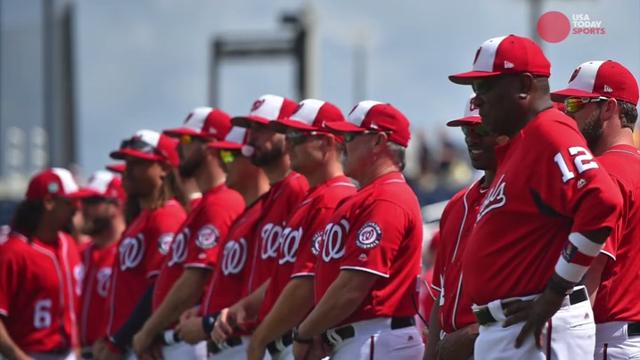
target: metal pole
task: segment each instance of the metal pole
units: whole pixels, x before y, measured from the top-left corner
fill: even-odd
[[[43,127],[46,131],[49,140],[47,143],[49,158],[49,165],[57,163],[57,155],[54,146],[53,125],[54,114],[52,94],[51,89],[53,81],[53,42],[54,38],[53,31],[53,0],[42,0],[43,15],[42,24],[42,28],[43,54],[42,58],[43,74],[42,88],[43,100]]]

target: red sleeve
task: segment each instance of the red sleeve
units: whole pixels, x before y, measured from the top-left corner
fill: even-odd
[[[539,164],[547,171],[540,171],[538,176],[532,179],[531,195],[541,211],[549,211],[552,216],[554,211],[574,220],[572,231],[582,233],[604,228],[614,229],[620,215],[622,200],[619,190],[615,186],[608,173],[603,169],[584,144],[584,140],[577,132],[567,127],[566,131],[561,131],[550,137],[538,136],[545,142],[538,147],[545,155],[539,158],[547,159],[545,164]]]
[[[192,233],[192,237],[187,243],[188,248],[186,261],[184,267],[190,267],[214,269],[217,263],[219,248],[218,244],[225,239],[232,224],[242,211],[242,206],[230,206],[230,204],[220,204],[223,206],[207,206],[204,210],[199,223],[204,224],[194,229]]]
[[[5,247],[0,248],[0,315],[7,316],[10,314],[12,304],[11,302],[18,289],[21,277],[20,275],[19,262],[17,258],[11,254],[9,249]]]
[[[305,228],[293,268],[291,277],[310,276],[315,276],[315,272],[316,258],[319,253],[320,242],[324,229],[333,213],[336,208],[319,208],[307,214]]]
[[[600,252],[615,261],[620,240],[622,237],[627,226],[629,208],[633,202],[633,194],[628,191],[624,183],[618,178],[612,174],[610,174],[612,179],[619,190],[624,200],[624,206],[622,210],[623,215],[619,218],[617,223],[611,234],[607,239],[602,250]],[[605,164],[603,165],[607,166],[609,165]]]
[[[387,278],[394,258],[400,246],[404,236],[404,229],[409,227],[410,218],[404,209],[394,203],[384,200],[378,200],[366,208],[351,225],[346,239],[345,254],[341,261],[341,269],[346,269],[363,271]]]
[[[148,220],[150,221],[145,232],[145,243],[146,245],[144,263],[146,268],[146,273],[148,278],[158,275],[165,259],[166,251],[162,248],[170,246],[172,239],[186,218],[186,214],[180,206],[167,205],[165,208],[160,209]]]

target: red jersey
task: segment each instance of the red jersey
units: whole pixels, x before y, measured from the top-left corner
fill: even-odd
[[[356,193],[357,189],[346,176],[338,176],[310,190],[306,198],[301,202],[288,221],[281,234],[279,256],[271,275],[271,279],[258,318],[261,322],[271,309],[289,281],[292,277],[309,276],[315,276],[316,253],[312,250],[318,246],[314,241],[318,242],[325,227],[340,202]]]
[[[218,253],[218,262],[219,266],[215,267],[213,275],[202,303],[201,314],[214,314],[227,307],[232,305],[242,298],[245,292],[251,266],[254,246],[256,226],[262,215],[266,194],[247,207],[232,225],[225,239],[218,246],[222,249]]]
[[[18,232],[0,235],[0,314],[10,336],[20,349],[26,352],[50,352],[70,349],[78,346],[76,311],[78,304],[82,270],[82,266],[74,239],[70,235],[58,232],[58,241],[53,244],[45,243],[34,237],[30,241]]]
[[[136,217],[123,233],[122,238],[118,244],[118,253],[114,262],[109,302],[109,318],[107,328],[107,335],[112,337],[124,324],[145,292],[159,272],[165,256],[168,251],[174,235],[186,217],[185,211],[177,201],[171,199],[162,207],[153,210],[145,209]]]
[[[200,203],[189,215],[172,241],[169,252],[165,258],[164,264],[155,284],[152,302],[153,311],[158,308],[173,286],[182,274],[185,267],[194,267],[213,270],[215,266],[218,253],[218,243],[225,238],[232,223],[243,210],[245,205],[242,196],[237,192],[222,184],[210,190],[204,194]]]
[[[610,236],[602,251],[614,260],[608,262],[604,269],[593,308],[596,323],[615,321],[640,322],[640,151],[635,147],[628,145],[617,145],[610,148],[598,158],[603,167],[607,170],[622,193],[623,205],[617,236]]]
[[[108,317],[108,295],[111,278],[112,269],[117,250],[117,242],[100,248],[93,243],[82,252],[81,256],[85,271],[82,288],[82,297],[79,315],[80,339],[82,346],[90,346],[97,340],[105,336]]]
[[[477,221],[463,257],[462,269],[465,276],[465,287],[473,303],[484,305],[494,300],[538,294],[544,290],[571,232],[582,233],[603,228],[614,228],[620,213],[621,199],[619,192],[606,172],[592,156],[573,119],[554,109],[549,109],[540,113],[506,144],[495,148],[498,166],[496,175],[478,212]]]
[[[402,317],[415,315],[421,266],[422,222],[419,204],[415,195],[400,172],[392,172],[379,177],[342,203],[331,218],[322,235],[322,244],[316,270],[316,303],[319,301],[342,270],[364,271],[379,276],[369,293],[358,307],[342,324],[380,317]]]
[[[267,195],[264,206],[263,215],[258,225],[256,235],[259,239],[253,243],[255,256],[252,259],[251,273],[248,280],[245,296],[251,293],[262,285],[271,275],[272,270],[277,260],[280,245],[279,241],[283,230],[284,223],[306,195],[308,188],[308,183],[305,177],[293,171],[278,183],[273,184]]]
[[[454,195],[449,201],[443,212],[440,222],[440,245],[437,251],[432,284],[431,286],[439,300],[440,310],[439,316],[441,329],[448,334],[477,321],[471,309],[472,303],[464,290],[465,284],[462,272],[462,258],[474,226],[480,205],[486,193],[486,189],[481,189],[482,178]]]

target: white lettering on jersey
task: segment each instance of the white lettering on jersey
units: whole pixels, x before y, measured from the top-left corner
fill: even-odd
[[[243,268],[245,264],[247,256],[247,244],[245,239],[241,238],[239,241],[231,240],[226,243],[223,251],[223,255],[221,265],[220,264],[223,274],[226,276],[230,274],[236,274],[240,272]]]
[[[264,225],[261,231],[261,252],[260,254],[262,259],[265,260],[269,258],[274,258],[278,255],[278,251],[280,239],[283,230],[281,226],[269,223]]]
[[[330,223],[326,226],[323,236],[323,240],[322,257],[325,262],[329,262],[333,259],[339,259],[345,254],[344,241],[349,229],[349,224],[346,219],[342,219],[338,224]]]
[[[171,243],[171,258],[168,263],[168,266],[173,266],[176,264],[182,263],[186,259],[187,251],[187,241],[190,237],[191,232],[188,228],[184,228],[173,240]]]
[[[283,230],[281,241],[281,256],[279,260],[280,265],[287,263],[294,263],[296,259],[297,253],[298,248],[302,237],[303,231],[301,227],[295,230],[288,227]]]
[[[119,254],[120,266],[121,271],[134,268],[139,265],[144,255],[144,234],[141,233],[133,237],[128,237],[123,240],[119,246],[118,250]]]
[[[486,196],[481,206],[477,216],[477,222],[485,215],[489,212],[493,210],[501,207],[505,205],[506,201],[506,197],[504,192],[506,184],[504,180],[504,173],[496,183],[489,191]]]
[[[112,272],[112,267],[103,267],[99,269],[96,275],[97,285],[96,290],[99,296],[106,298],[108,294],[110,284],[110,280]]]
[[[77,295],[80,296],[82,292],[82,285],[83,279],[85,275],[85,268],[82,264],[78,264],[74,266],[73,270],[73,274],[76,284],[75,290]]]

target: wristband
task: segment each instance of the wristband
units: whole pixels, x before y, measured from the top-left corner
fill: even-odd
[[[202,319],[202,328],[205,334],[209,335],[213,330],[215,325],[215,323],[218,317],[218,312],[217,314],[211,315],[204,315]]]
[[[294,327],[292,335],[292,340],[295,342],[303,344],[310,344],[313,342],[313,338],[304,338],[299,336],[298,329]]]

